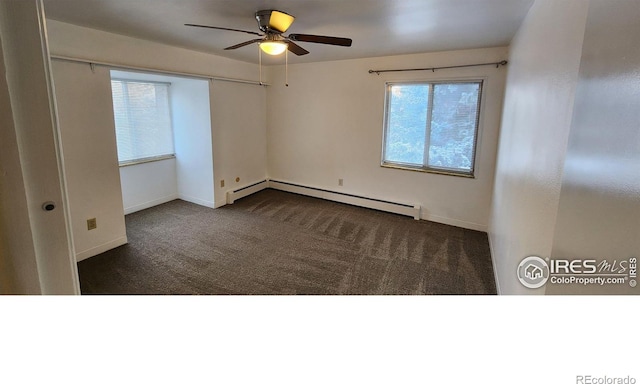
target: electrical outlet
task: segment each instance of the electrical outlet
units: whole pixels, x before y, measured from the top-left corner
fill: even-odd
[[[225,186],[225,181],[223,180],[220,181],[220,186],[221,188]]]
[[[338,184],[339,186],[343,186],[343,179],[341,178],[339,179],[338,180]]]
[[[88,230],[92,230],[97,228],[97,222],[96,218],[92,218],[87,220],[87,228]]]

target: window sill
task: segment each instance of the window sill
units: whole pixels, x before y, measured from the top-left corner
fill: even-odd
[[[172,159],[176,158],[175,154],[169,154],[171,155],[166,155],[144,158],[131,160],[127,161],[119,162],[119,167],[125,167],[130,166],[147,163],[166,160],[168,159]]]
[[[475,178],[474,172],[466,172],[444,169],[432,168],[393,163],[382,163],[381,167],[387,168],[418,172],[427,173],[439,174],[443,175],[456,176],[466,178]]]

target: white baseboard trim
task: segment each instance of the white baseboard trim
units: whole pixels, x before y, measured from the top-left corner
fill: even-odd
[[[104,244],[94,247],[76,254],[76,262],[79,262],[107,251],[117,247],[128,243],[126,235],[124,236],[108,242]]]
[[[140,204],[130,207],[124,208],[124,213],[125,215],[146,209],[158,205],[174,200],[179,198],[178,194],[174,194],[157,199]]]
[[[467,229],[485,232],[487,231],[487,226],[480,224],[461,220],[457,219],[448,218],[430,214],[428,212],[424,212],[421,217],[422,219],[443,224],[459,227]]]
[[[420,211],[421,209],[419,205],[399,202],[385,201],[379,199],[338,192],[324,189],[285,181],[273,180],[269,180],[268,184],[270,188],[290,192],[352,205],[394,213],[412,217],[416,220],[420,220]]]
[[[269,187],[269,180],[264,180],[242,187],[241,187],[227,192],[226,197],[227,195],[226,204],[233,204],[237,200],[241,198],[245,197],[265,189]]]
[[[215,208],[215,204],[213,201],[209,201],[193,197],[187,195],[179,194],[177,198],[189,202],[203,206],[211,208]]]
[[[494,278],[496,286],[496,290],[498,295],[502,295],[502,293],[499,282],[498,276],[498,272],[496,263],[495,259],[495,255],[491,233],[489,231],[488,234],[488,239],[490,251],[491,261],[492,259],[492,265],[494,273]]]

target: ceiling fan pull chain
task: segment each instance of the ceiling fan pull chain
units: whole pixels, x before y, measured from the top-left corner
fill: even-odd
[[[262,57],[261,50],[258,43],[259,61],[259,81],[260,85],[263,85],[262,78]]]
[[[289,86],[288,81],[288,50],[286,50],[285,53],[285,86],[287,87]]]

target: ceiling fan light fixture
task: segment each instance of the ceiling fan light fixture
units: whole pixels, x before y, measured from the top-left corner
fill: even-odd
[[[272,55],[278,55],[284,53],[288,46],[287,42],[282,41],[278,41],[266,40],[268,41],[263,41],[259,43],[260,49],[267,54]]]

